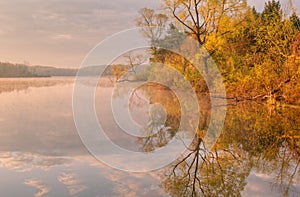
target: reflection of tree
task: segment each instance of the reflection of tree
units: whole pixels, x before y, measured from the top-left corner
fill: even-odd
[[[143,103],[145,98],[150,103],[149,116],[149,120],[146,126],[142,130],[146,137],[139,137],[137,141],[142,145],[142,150],[146,152],[152,151],[160,147],[167,145],[170,140],[174,137],[178,129],[180,122],[180,106],[175,94],[167,88],[158,84],[152,83],[148,83],[134,92],[134,96],[132,100],[137,100]],[[135,101],[135,105],[141,107],[138,102]]]
[[[244,151],[251,155],[257,171],[262,173],[271,174],[274,179],[275,186],[281,188],[284,195],[288,196],[291,187],[299,177],[300,173],[299,168],[300,154],[299,127],[300,123],[299,118],[300,114],[299,110],[293,110],[286,108],[281,108],[269,109],[263,106],[259,106],[249,103],[243,105],[238,108],[232,108],[229,112],[230,114],[226,126],[225,124],[226,136],[224,134],[224,139],[226,143],[235,144],[240,144]]]
[[[64,78],[60,79],[42,78],[19,78],[17,79],[14,78],[10,79],[1,79],[0,84],[0,93],[4,92],[8,92],[19,91],[27,90],[31,87],[48,87],[63,84],[72,83],[73,81],[73,79],[67,80]]]
[[[164,180],[162,186],[167,192],[174,196],[239,196],[245,185],[245,178],[249,175],[251,168],[251,162],[244,162],[242,157],[246,157],[238,148],[232,149],[214,149],[213,151],[209,151],[203,146],[203,142],[200,136],[196,135],[194,141],[185,155],[176,161],[174,165],[167,171],[168,176]]]
[[[200,130],[196,135],[193,142],[189,147],[186,153],[167,169],[162,177],[162,186],[167,192],[173,196],[240,196],[246,185],[245,181],[252,169],[259,173],[271,175],[273,182],[273,186],[278,189],[286,196],[299,192],[292,186],[298,181],[299,183],[300,172],[299,168],[300,162],[299,118],[300,114],[299,111],[292,111],[288,109],[278,109],[271,111],[263,106],[258,106],[251,103],[229,109],[227,119],[221,136],[211,151],[207,150],[203,144],[203,138]]]
[[[265,167],[266,166],[260,166],[262,167],[261,171],[267,171],[271,170],[277,172],[275,175],[274,184],[277,187],[282,191],[285,196],[288,196],[290,190],[293,190],[293,186],[295,179],[296,181],[297,177],[299,182],[299,167],[300,161],[299,146],[297,151],[297,149],[290,149],[292,148],[287,145],[289,144],[284,144],[284,147],[282,147],[273,165]]]
[[[299,181],[300,173],[299,167],[300,163],[300,132],[299,128],[300,122],[300,111],[296,109],[283,108],[274,106],[272,108],[250,102],[246,103],[238,103],[238,106],[234,107],[228,109],[227,116],[222,135],[212,149],[210,150],[205,147],[204,138],[210,119],[210,101],[205,97],[198,95],[199,103],[201,111],[201,116],[196,134],[193,141],[189,146],[185,154],[166,170],[162,176],[162,186],[166,191],[173,196],[240,196],[246,185],[246,179],[252,171],[261,174],[267,174],[272,178],[273,186],[280,189],[282,193],[286,196],[297,193],[293,185]],[[142,150],[146,152],[152,151],[167,144],[175,135],[179,126],[181,113],[180,106],[175,96],[168,88],[154,84],[148,84],[134,93],[137,102],[145,99],[152,105],[158,103],[162,105],[167,115],[165,121],[161,121],[154,119],[161,114],[161,109],[157,108],[152,111],[149,123],[142,131],[146,133],[146,137],[142,137],[137,140],[140,145]],[[196,121],[194,117],[188,116],[188,120],[182,123],[189,125],[189,124]]]
[[[157,126],[152,125],[152,122],[150,122],[150,126],[149,124],[145,129],[145,130],[147,133],[147,137],[142,137],[138,138],[138,143],[142,144],[142,150],[146,152],[149,152],[154,150],[157,148],[165,146],[171,139],[169,128],[163,125]]]

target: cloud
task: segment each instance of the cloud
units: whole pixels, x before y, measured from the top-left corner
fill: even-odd
[[[88,51],[94,47],[99,42],[111,34],[134,26],[138,10],[145,6],[158,7],[161,1],[157,0],[113,0],[109,1],[87,0],[44,0],[46,1],[30,0],[23,1],[15,0],[9,1],[0,1],[0,24],[6,24],[1,27],[0,48],[0,60],[4,61],[23,62],[25,59],[33,64],[38,64],[64,66],[78,66]],[[73,41],[71,42],[62,42],[63,41]]]
[[[56,35],[52,37],[52,39],[57,40],[71,40],[75,38],[71,35],[69,34],[58,34],[60,35]]]

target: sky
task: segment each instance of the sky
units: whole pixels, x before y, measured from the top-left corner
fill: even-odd
[[[134,27],[138,11],[143,7],[156,8],[160,7],[160,0],[61,0],[0,0],[0,62],[25,63],[31,65],[39,65],[63,67],[79,67],[84,58],[92,48],[104,39],[111,35],[120,31]],[[249,5],[256,6],[257,10],[261,11],[264,4],[264,0],[248,0]],[[300,8],[300,0],[294,0],[294,7]],[[284,8],[289,0],[281,0]]]

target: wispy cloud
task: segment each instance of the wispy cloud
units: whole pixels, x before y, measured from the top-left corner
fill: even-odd
[[[52,39],[57,40],[73,40],[74,38],[72,35],[68,34],[60,34],[52,36]]]
[[[87,52],[99,42],[111,34],[134,26],[134,20],[139,9],[147,6],[154,7],[158,7],[160,0],[115,0],[109,1],[87,0],[59,0],[48,1],[28,0],[24,1],[14,0],[9,1],[0,1],[0,23],[5,25],[1,26],[0,49],[0,60],[13,60],[21,62],[25,60],[29,61],[33,64],[49,64],[61,66],[74,66],[79,65]],[[62,46],[62,41],[73,41],[71,42],[64,42]]]

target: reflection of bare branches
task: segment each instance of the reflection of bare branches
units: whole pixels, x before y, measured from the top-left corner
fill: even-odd
[[[236,108],[229,108],[228,117],[223,129],[223,133],[211,151],[207,150],[202,141],[203,137],[201,129],[205,130],[206,121],[200,122],[198,130],[193,142],[187,149],[187,152],[165,171],[163,178],[162,186],[170,195],[175,196],[240,196],[246,185],[245,179],[249,176],[250,172],[267,175],[270,177],[275,187],[280,189],[282,194],[286,196],[300,194],[298,188],[295,188],[295,182],[299,183],[300,177],[300,142],[299,131],[296,126],[299,125],[299,112],[277,108],[270,114],[268,109],[260,105],[259,107],[251,102],[242,107]]]
[[[279,152],[278,156],[278,160],[279,161],[275,162],[281,165],[266,166],[261,170],[266,170],[266,168],[271,168],[272,172],[275,173],[275,179],[274,186],[281,189],[283,194],[286,196],[289,196],[289,194],[292,189],[292,187],[296,178],[297,172],[300,173],[299,167],[300,163],[300,160],[299,147],[295,147],[292,143],[287,140],[288,141],[284,141],[282,150]]]
[[[140,107],[144,107],[146,106],[144,105],[149,103],[149,100],[147,98],[143,98],[143,96],[139,94],[140,89],[137,88],[136,90],[135,88],[132,94],[132,96],[130,100],[130,104]]]
[[[150,119],[147,125],[144,129],[144,133],[145,132],[147,137],[141,138],[139,138],[139,141],[142,145],[142,149],[147,152],[152,151],[156,148],[158,148],[164,146],[171,140],[171,136],[170,127],[165,126],[166,116],[164,109],[159,105],[155,104],[150,106],[149,117]]]
[[[141,131],[146,137],[139,137],[138,142],[141,146],[142,151],[148,152],[167,145],[169,141],[173,138],[178,130],[179,125],[181,116],[179,103],[175,94],[164,86],[154,83],[148,83],[134,90],[130,99],[130,105],[138,107],[142,109],[148,109],[144,111],[148,113],[148,121],[145,126]]]
[[[140,137],[138,140],[139,143],[142,144],[142,150],[145,152],[149,152],[153,151],[157,148],[165,146],[171,139],[169,128],[161,126],[161,127],[158,132],[152,135],[149,133],[150,134],[146,137]]]
[[[176,161],[174,165],[171,168],[168,178],[164,180],[163,187],[171,194],[177,196],[218,196],[239,195],[239,192],[243,190],[245,177],[250,173],[250,169],[249,165],[242,165],[244,164],[241,159],[235,159],[239,157],[233,150],[220,150],[208,151],[203,145],[203,140],[197,135],[196,135],[193,142],[186,155]]]

